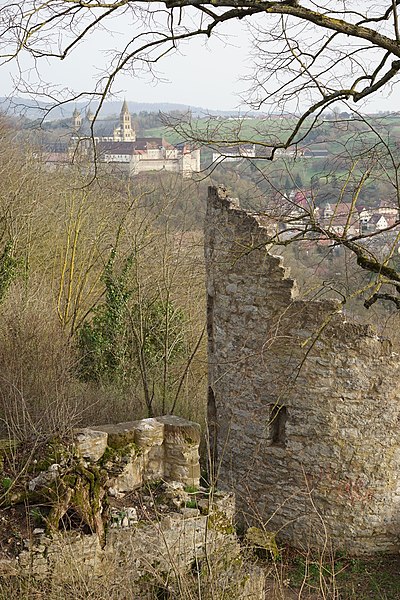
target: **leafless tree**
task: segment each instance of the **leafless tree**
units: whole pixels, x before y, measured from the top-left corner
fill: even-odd
[[[211,37],[227,21],[246,19],[254,29],[257,50],[256,71],[251,82],[251,102],[259,108],[271,101],[283,107],[308,100],[308,109],[304,110],[299,123],[285,143],[293,142],[301,124],[310,116],[315,116],[338,100],[349,100],[359,102],[389,84],[393,84],[400,69],[400,51],[397,1],[364,2],[361,10],[358,2],[349,0],[316,2],[292,0],[273,2],[257,0],[215,0],[211,2],[192,0],[169,0],[165,2],[126,0],[107,2],[88,0],[49,0],[42,4],[34,0],[25,0],[17,3],[9,3],[1,9],[1,47],[3,62],[22,59],[22,55],[28,51],[36,63],[41,59],[66,59],[84,39],[97,29],[107,26],[113,18],[121,15],[132,23],[128,42],[107,59],[108,65],[95,93],[103,99],[109,92],[117,74],[124,69],[149,69],[164,56],[178,48],[180,42],[196,36]]]
[[[310,0],[168,0],[163,2],[134,0],[48,0],[42,4],[34,0],[24,0],[5,5],[0,10],[0,52],[3,62],[16,61],[21,65],[21,85],[25,55],[30,57],[30,67],[39,70],[40,60],[66,60],[89,35],[111,25],[118,16],[131,23],[129,34],[118,50],[110,51],[95,89],[77,91],[72,96],[76,99],[94,95],[99,100],[97,114],[110,93],[119,73],[129,70],[134,76],[144,71],[151,73],[163,57],[179,50],[181,43],[196,37],[208,38],[223,31],[224,23],[240,20],[251,30],[254,41],[254,70],[249,80],[249,89],[246,100],[252,108],[269,112],[293,115],[278,132],[263,136],[265,129],[260,128],[253,164],[261,172],[260,161],[267,163],[277,159],[279,152],[304,144],[310,133],[321,127],[327,111],[332,111],[338,127],[347,126],[360,138],[357,123],[362,125],[361,145],[345,149],[349,177],[344,177],[339,194],[343,197],[347,192],[351,209],[341,231],[316,218],[312,195],[309,207],[303,206],[302,226],[298,226],[299,216],[285,215],[293,234],[275,235],[275,243],[286,243],[298,238],[330,240],[333,246],[345,246],[355,254],[359,266],[375,275],[366,306],[380,299],[390,300],[400,309],[400,273],[393,261],[398,245],[398,220],[379,231],[390,235],[391,242],[386,252],[379,254],[365,240],[365,235],[351,233],[351,221],[360,191],[377,171],[384,173],[393,189],[393,199],[399,207],[398,160],[397,151],[375,123],[367,123],[361,112],[363,103],[374,95],[387,92],[396,84],[400,67],[400,31],[397,0],[366,1],[362,5],[354,0],[314,2]],[[218,148],[234,142],[238,146],[255,141],[240,123],[236,129],[213,124],[207,127],[180,123],[174,125],[188,137]],[[25,77],[25,91],[38,91],[61,103],[71,99],[71,94],[56,95],[54,86],[27,85]],[[350,125],[344,125],[350,112],[354,117]],[[338,111],[346,117],[337,119]],[[375,232],[366,238],[376,237]]]

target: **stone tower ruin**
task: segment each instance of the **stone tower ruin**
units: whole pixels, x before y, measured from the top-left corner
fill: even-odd
[[[371,326],[347,322],[340,310],[340,304],[335,300],[306,301],[296,298],[296,284],[288,275],[281,258],[268,253],[268,233],[255,216],[245,212],[220,189],[210,188],[206,221],[205,248],[207,273],[209,382],[208,414],[215,471],[219,486],[235,489],[239,511],[246,521],[278,533],[279,537],[298,547],[332,547],[357,554],[400,550],[400,407],[399,358],[388,341],[379,337]]]

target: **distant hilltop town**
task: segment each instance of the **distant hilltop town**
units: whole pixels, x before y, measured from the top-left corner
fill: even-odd
[[[83,155],[99,162],[109,164],[132,175],[153,171],[163,171],[179,173],[184,177],[191,177],[193,173],[200,171],[200,150],[185,142],[173,145],[161,137],[137,137],[136,132],[132,125],[132,121],[127,102],[124,100],[119,117],[119,124],[114,130],[112,136],[98,136],[92,133],[92,124],[94,120],[94,115],[89,109],[83,117],[78,109],[74,110],[72,117],[70,142],[62,148],[58,148],[56,152],[52,151],[45,158],[46,164],[57,164],[70,162],[75,155]]]

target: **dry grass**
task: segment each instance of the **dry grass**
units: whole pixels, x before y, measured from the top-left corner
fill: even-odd
[[[140,592],[135,584],[133,572],[126,571],[122,573],[116,568],[114,575],[108,575],[102,578],[82,577],[77,569],[74,579],[67,584],[62,584],[50,581],[34,581],[30,579],[13,578],[0,580],[0,600],[237,600],[238,581],[246,575],[240,569],[232,576],[232,565],[227,564],[224,571],[211,564],[211,571],[207,572],[182,574],[174,578],[166,578],[164,574],[149,568],[148,575],[142,579]],[[308,557],[291,550],[288,555],[278,562],[268,561],[259,564],[266,576],[265,600],[399,600],[400,592],[399,557],[357,559],[338,557],[332,562],[325,563],[321,566],[318,556]],[[250,595],[247,600],[256,600]]]

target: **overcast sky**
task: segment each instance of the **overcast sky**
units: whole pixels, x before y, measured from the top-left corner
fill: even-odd
[[[113,88],[117,97],[139,102],[164,102],[179,103],[213,109],[229,110],[238,108],[241,103],[240,94],[247,86],[241,79],[251,71],[251,60],[249,56],[250,43],[249,36],[242,24],[237,22],[225,27],[224,38],[213,37],[207,40],[195,38],[181,45],[178,52],[164,57],[155,67],[156,79],[140,72],[133,76],[128,73],[119,77]],[[120,31],[116,31],[114,26],[112,35],[104,33],[94,35],[77,49],[73,53],[68,59],[62,61],[55,59],[38,61],[43,80],[71,88],[77,91],[92,90],[101,70],[100,66],[108,61],[105,49],[122,47],[126,26],[119,22]],[[13,93],[13,85],[18,73],[17,65],[3,65],[2,89],[4,94]],[[23,78],[35,89],[37,79],[28,56],[20,58],[19,66],[23,73]]]
[[[167,102],[198,106],[208,109],[230,110],[243,106],[240,95],[246,88],[247,84],[243,81],[243,77],[251,72],[252,65],[250,36],[243,20],[228,23],[223,30],[221,38],[213,37],[205,42],[202,38],[194,38],[180,46],[180,51],[170,56],[165,56],[156,66],[158,79],[154,80],[140,73],[124,75],[118,78],[114,86],[114,92],[119,99],[126,97],[129,101],[146,102]],[[62,61],[56,59],[40,61],[42,79],[79,91],[92,90],[104,64],[108,59],[104,49],[120,49],[130,34],[130,23],[120,18],[108,24],[111,31],[102,30],[95,33],[73,52],[70,57]],[[399,110],[399,93],[396,87],[390,97],[388,90],[375,96],[365,109],[371,112],[382,110]],[[2,93],[9,94],[13,92],[12,77],[16,76],[17,70],[15,66],[4,65],[2,69]],[[27,81],[36,89],[36,76],[31,72],[32,62],[26,56],[19,63]]]

